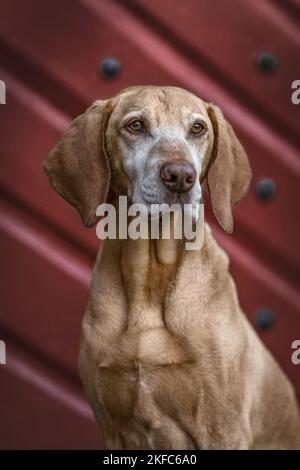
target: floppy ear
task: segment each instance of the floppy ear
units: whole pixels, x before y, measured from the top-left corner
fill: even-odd
[[[104,151],[104,136],[108,119],[107,106],[107,101],[96,101],[86,112],[75,119],[46,159],[44,163],[44,169],[53,188],[65,199],[77,209],[84,224],[89,227],[95,224],[97,220],[96,213],[96,209],[100,203],[105,202],[109,187],[110,179],[110,167]]]
[[[231,126],[224,117],[220,109],[216,105],[208,104],[207,109],[214,131],[214,145],[208,170],[207,180],[210,194],[213,212],[219,224],[226,232],[233,233],[233,222],[232,209],[235,204],[241,200],[248,190],[252,174],[248,158],[241,144],[237,138]]]

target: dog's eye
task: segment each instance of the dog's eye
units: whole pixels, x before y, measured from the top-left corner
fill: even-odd
[[[202,123],[196,122],[195,122],[192,127],[191,129],[191,133],[194,134],[198,135],[203,133],[205,131],[205,127]]]
[[[144,127],[143,124],[143,122],[139,120],[134,120],[129,123],[127,127],[131,132],[138,133],[142,131]]]

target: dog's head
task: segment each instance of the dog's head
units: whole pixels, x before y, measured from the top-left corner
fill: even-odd
[[[58,144],[46,159],[44,168],[54,189],[77,209],[85,226],[93,226],[97,221],[96,208],[105,201],[110,187],[117,195],[128,195],[132,203],[141,203],[150,208],[150,204],[197,203],[202,198],[201,183],[203,179],[207,178],[213,210],[219,224],[226,232],[233,232],[232,206],[246,194],[251,177],[251,170],[244,150],[231,127],[218,107],[206,103],[188,91],[173,87],[140,86],[127,89],[112,99],[104,101],[97,101],[82,115],[75,119]]]

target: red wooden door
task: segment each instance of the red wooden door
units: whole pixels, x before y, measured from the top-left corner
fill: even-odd
[[[108,97],[122,88],[136,84],[170,84],[182,86],[221,106],[237,131],[250,157],[254,176],[248,196],[236,211],[236,230],[234,236],[226,236],[217,228],[213,218],[209,216],[215,235],[228,252],[243,308],[263,339],[294,383],[300,396],[300,367],[291,363],[291,341],[300,338],[300,298],[299,289],[300,261],[299,239],[300,157],[299,151],[300,107],[291,102],[291,83],[300,77],[299,57],[300,51],[299,21],[300,7],[298,0],[224,0],[218,3],[207,0],[130,0],[53,0],[2,0],[0,4],[0,79],[6,82],[6,104],[0,104],[1,154],[0,189],[0,241],[2,274],[1,279],[0,338],[7,344],[7,365],[0,365],[0,448],[98,448],[101,444],[101,437],[82,392],[77,373],[78,344],[81,320],[88,294],[91,269],[99,244],[94,230],[83,229],[76,213],[52,191],[42,171],[42,161],[70,120],[88,106],[94,99]],[[115,58],[120,67],[115,76],[104,76],[100,66],[106,58]],[[266,178],[271,179],[276,190],[273,195],[261,181]]]

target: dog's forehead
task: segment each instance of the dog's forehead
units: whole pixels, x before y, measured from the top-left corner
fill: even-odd
[[[183,119],[187,119],[194,114],[201,115],[205,118],[207,115],[205,104],[201,99],[184,89],[173,87],[160,87],[152,86],[150,87],[135,87],[127,89],[117,97],[115,108],[116,114],[120,119],[127,115],[131,115],[143,113],[150,119],[154,120],[157,124],[162,124],[166,122],[180,123]]]

